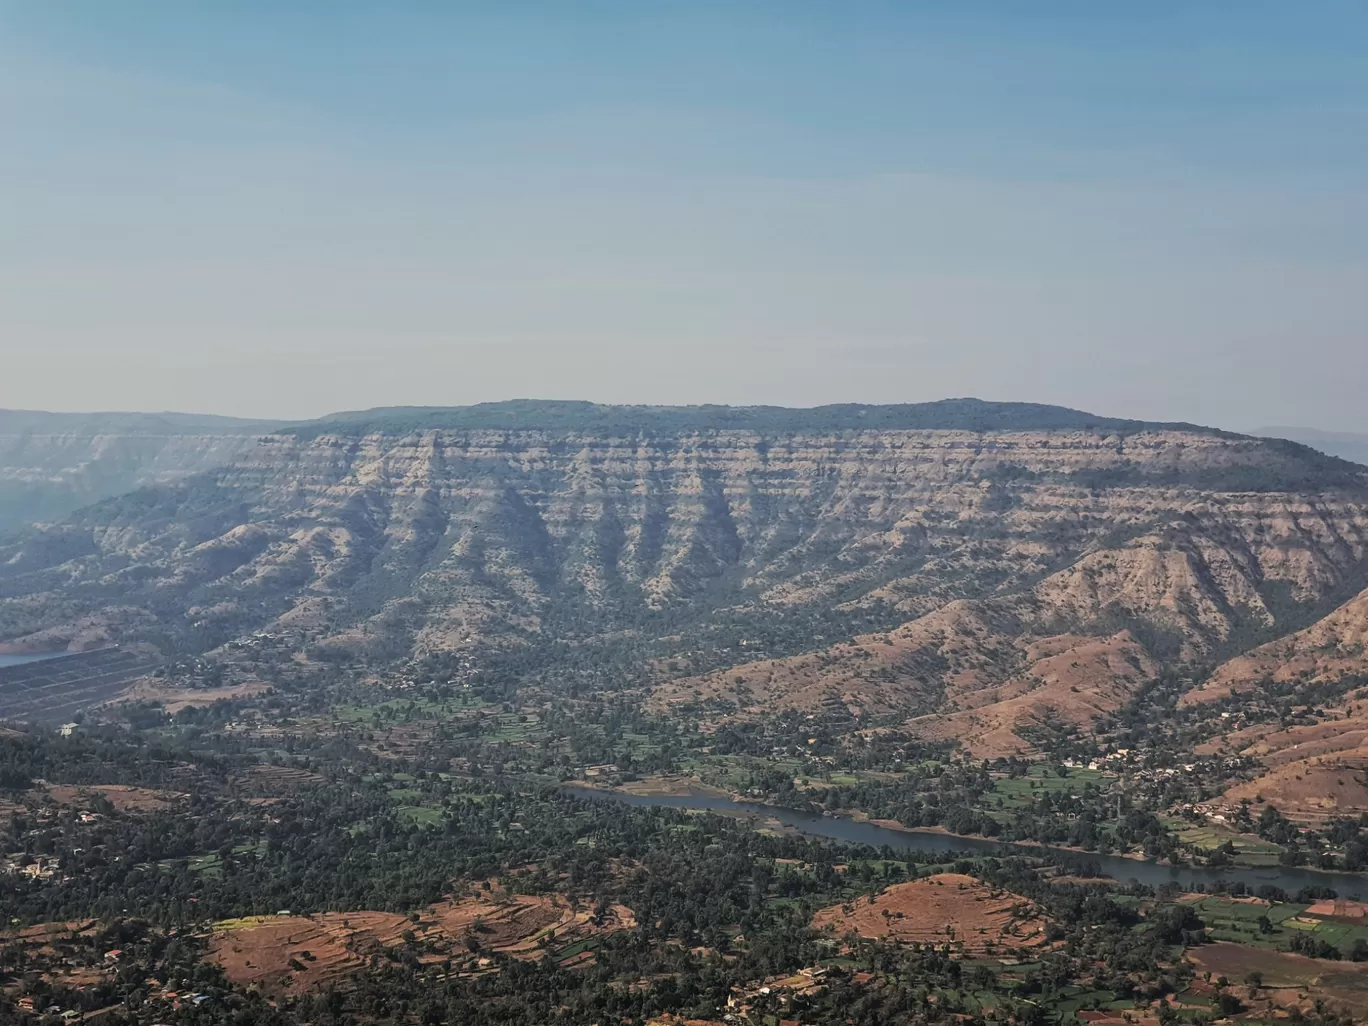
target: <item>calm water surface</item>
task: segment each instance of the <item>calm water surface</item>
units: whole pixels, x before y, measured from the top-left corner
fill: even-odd
[[[714,796],[641,796],[582,788],[565,789],[578,796],[642,806],[666,807],[737,813],[776,821],[806,835],[874,846],[932,853],[964,852],[1002,854],[1005,849],[1024,854],[1043,850],[1039,846],[1011,844],[980,838],[951,835],[935,831],[890,829],[837,816],[825,816]],[[1215,884],[1241,882],[1253,888],[1269,883],[1293,894],[1305,887],[1331,887],[1342,897],[1357,899],[1368,894],[1368,876],[1284,867],[1248,868],[1171,867],[1124,857],[1046,848],[1060,854],[1083,859],[1098,866],[1101,873],[1124,883],[1133,880],[1152,887],[1175,884],[1186,889],[1199,882],[1210,890]]]
[[[4,667],[17,665],[49,659],[68,654],[64,652],[51,653],[27,654],[18,655],[14,654],[0,654],[0,667]]]

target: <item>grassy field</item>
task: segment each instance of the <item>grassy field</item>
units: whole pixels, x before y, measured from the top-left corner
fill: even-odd
[[[1246,944],[1278,951],[1286,947],[1288,935],[1281,923],[1299,915],[1307,908],[1307,904],[1285,903],[1270,904],[1242,902],[1220,897],[1208,897],[1195,902],[1193,907],[1208,927],[1210,939]],[[1260,918],[1266,916],[1274,928],[1273,933],[1261,934],[1257,925]]]
[[[1197,913],[1208,926],[1210,938],[1215,941],[1228,941],[1267,950],[1284,951],[1294,933],[1306,933],[1337,947],[1347,958],[1357,940],[1361,939],[1368,943],[1368,924],[1361,925],[1305,916],[1308,905],[1304,903],[1284,902],[1265,904],[1261,902],[1244,902],[1222,897],[1207,897],[1193,903]],[[1273,928],[1272,932],[1260,933],[1258,922],[1265,915]]]
[[[1005,809],[1026,807],[1046,793],[1080,795],[1090,785],[1104,791],[1116,778],[1099,771],[1077,768],[1066,770],[1068,776],[1060,776],[1051,768],[1042,764],[1032,766],[1025,776],[1012,778],[1004,777],[994,782],[994,795],[1002,798]]]
[[[220,878],[223,870],[221,856],[215,851],[207,854],[189,856],[184,859],[169,859],[160,861],[157,865],[164,869],[169,869],[179,862],[184,861],[187,871],[212,879]],[[232,848],[232,854],[236,857],[253,857],[263,854],[266,849],[267,842],[263,839],[255,842],[240,844]]]
[[[414,823],[424,826],[437,826],[444,820],[444,812],[440,809],[421,806],[403,806],[397,810],[400,816]]]
[[[1236,848],[1235,860],[1240,864],[1255,866],[1277,866],[1281,849],[1276,845],[1261,839],[1244,835],[1214,823],[1195,824],[1181,819],[1169,818],[1162,821],[1166,827],[1176,834],[1180,842],[1192,844],[1207,850],[1213,850],[1229,842]]]

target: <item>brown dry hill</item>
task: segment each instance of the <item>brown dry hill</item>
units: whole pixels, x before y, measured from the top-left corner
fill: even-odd
[[[1368,673],[1368,589],[1321,619],[1302,630],[1263,645],[1222,664],[1201,687],[1182,697],[1180,705],[1192,705],[1221,698],[1263,679],[1281,682],[1313,682],[1338,679],[1348,674]]]
[[[956,739],[973,755],[985,758],[1030,752],[1032,746],[1020,736],[1023,728],[1036,726],[1073,725],[1088,728],[1095,719],[1117,709],[1157,671],[1153,658],[1126,631],[1104,638],[1061,636],[1042,639],[1024,646],[1027,668],[999,686],[960,696],[958,704],[969,706],[951,714],[913,719],[912,724],[922,737]]]
[[[410,943],[404,935],[411,932],[414,943],[433,946],[441,954],[424,954],[425,961],[451,959],[472,971],[479,971],[478,953],[495,952],[520,957],[541,957],[544,943],[561,946],[577,938],[636,927],[635,919],[625,906],[614,906],[603,920],[595,923],[591,910],[573,907],[560,896],[503,895],[496,892],[493,896],[444,901],[419,910],[416,921],[411,915],[373,911],[265,916],[226,921],[215,928],[206,958],[222,966],[229,980],[241,985],[258,985],[268,990],[298,992],[344,984],[370,957]]]
[[[965,951],[982,951],[988,948],[1039,947],[1046,944],[1045,920],[1034,904],[1024,897],[991,886],[968,875],[945,873],[893,886],[874,896],[872,902],[865,898],[821,910],[813,917],[814,928],[831,928],[838,936],[854,930],[860,937],[917,943],[962,945]]]
[[[1275,767],[1304,759],[1349,753],[1368,748],[1368,692],[1357,690],[1347,694],[1338,703],[1321,705],[1322,716],[1313,723],[1301,723],[1282,728],[1266,723],[1256,724],[1217,736],[1199,747],[1198,754],[1241,754],[1257,759],[1266,766]]]
[[[1318,824],[1334,816],[1355,816],[1368,811],[1368,789],[1363,780],[1368,767],[1368,752],[1355,754],[1318,757],[1294,761],[1276,767],[1251,781],[1236,785],[1225,792],[1224,799],[1231,806],[1247,799],[1255,803],[1254,814],[1258,814],[1262,803],[1271,804],[1289,818],[1303,823]]]
[[[153,811],[162,811],[188,799],[189,795],[181,792],[156,790],[126,785],[54,785],[47,787],[47,794],[55,803],[90,810],[94,798],[98,796],[108,800],[115,809],[122,812]]]
[[[698,677],[667,682],[653,690],[652,706],[660,711],[711,701],[733,702],[740,716],[759,716],[772,709],[814,709],[834,703],[853,713],[911,712],[911,728],[928,739],[956,739],[978,757],[1028,753],[1033,746],[1018,733],[1020,728],[1056,722],[1087,728],[1097,716],[1114,711],[1157,671],[1153,657],[1125,630],[1109,636],[1032,635],[1020,604],[956,602],[886,634],[868,635],[824,651],[785,659],[755,662]],[[941,708],[936,714],[914,715],[930,706]]]
[[[1223,800],[1232,805],[1246,799],[1268,801],[1290,818],[1305,823],[1318,823],[1333,815],[1358,815],[1368,809],[1368,692],[1361,688],[1347,693],[1336,702],[1321,705],[1315,722],[1296,724],[1282,728],[1261,723],[1216,737],[1198,747],[1198,754],[1238,755],[1257,760],[1264,767],[1254,778],[1227,789]]]

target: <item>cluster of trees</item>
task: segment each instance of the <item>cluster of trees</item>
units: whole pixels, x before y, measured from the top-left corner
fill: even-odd
[[[22,922],[99,920],[120,932],[72,943],[71,961],[90,960],[102,944],[124,948],[118,971],[78,996],[54,982],[40,997],[66,1007],[118,1004],[111,1022],[135,1021],[150,1008],[159,1020],[198,1023],[310,1021],[328,1024],[387,1017],[425,1022],[520,1023],[634,1021],[665,1012],[716,1017],[733,988],[830,958],[835,941],[809,929],[813,910],[906,879],[919,868],[889,852],[758,833],[728,818],[581,800],[513,777],[458,778],[408,762],[400,769],[334,737],[290,740],[295,765],[317,775],[261,801],[242,784],[243,772],[264,753],[220,730],[215,715],[199,711],[154,732],[163,740],[152,746],[127,728],[63,738],[42,734],[0,738],[0,760],[18,780],[71,778],[80,783],[131,782],[189,790],[185,804],[123,813],[104,803],[97,818],[50,810],[28,794],[12,794],[32,806],[11,818],[0,841],[12,856],[56,862],[50,879],[0,874],[0,904]],[[375,959],[346,990],[299,998],[275,1009],[228,986],[202,959],[207,922],[287,908],[300,912],[370,908],[406,912],[496,875],[515,891],[564,893],[589,905],[620,902],[635,911],[638,928],[599,938],[591,965],[568,969],[553,956],[529,962],[495,956],[499,972],[466,979],[404,947]],[[802,1021],[874,1023],[906,1015],[934,1023],[977,1012],[970,990],[996,992],[998,1005],[1028,1022],[1070,980],[1086,976],[1129,997],[1161,992],[1180,983],[1173,970],[1155,974],[1176,936],[1163,917],[1146,921],[1099,890],[1038,880],[1034,860],[984,859],[955,865],[1023,895],[1050,911],[1064,946],[1040,971],[991,973],[971,981],[945,951],[856,943],[854,962],[884,981],[874,989],[836,972],[827,991],[802,1003]],[[33,980],[43,971],[31,952],[15,946],[0,952],[0,985]],[[211,995],[202,1005],[169,1011],[153,1004],[152,979]],[[983,783],[978,767],[959,767],[947,778],[946,790]],[[441,812],[429,826],[404,813],[415,805]]]

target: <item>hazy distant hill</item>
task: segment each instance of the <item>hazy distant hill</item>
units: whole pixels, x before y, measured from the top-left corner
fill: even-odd
[[[173,481],[234,459],[253,445],[256,437],[274,425],[240,419],[175,413],[54,413],[35,411],[0,410],[0,530],[37,521],[56,519],[93,502],[148,484]]]
[[[1340,433],[1320,431],[1315,429],[1291,427],[1268,427],[1257,430],[1258,435],[1291,440],[1314,448],[1322,452],[1361,464],[1368,465],[1368,434]]]

